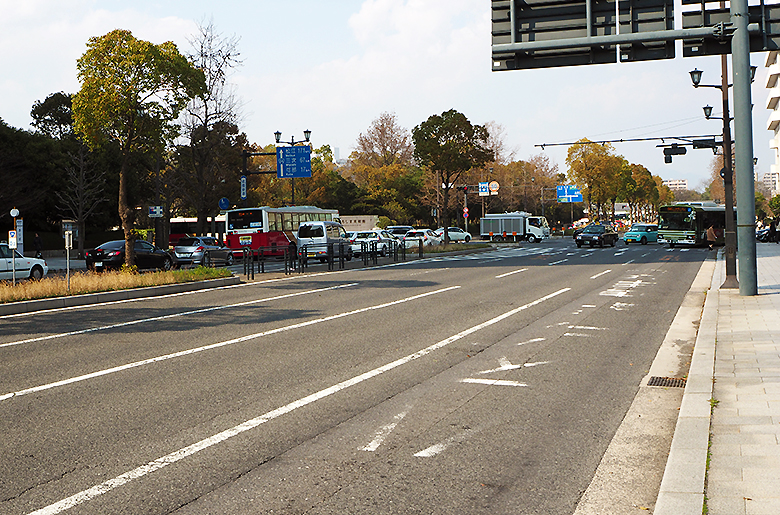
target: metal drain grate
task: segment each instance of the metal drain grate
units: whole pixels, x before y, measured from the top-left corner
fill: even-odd
[[[647,386],[670,387],[677,387],[684,388],[686,384],[686,378],[678,378],[660,377],[654,376],[649,379]]]

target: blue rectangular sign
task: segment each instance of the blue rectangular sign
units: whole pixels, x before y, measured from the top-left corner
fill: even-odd
[[[306,144],[301,146],[281,147],[277,147],[276,151],[277,157],[277,178],[302,178],[311,177],[311,148]]]
[[[582,202],[583,198],[581,191],[575,186],[571,185],[557,185],[557,199],[559,203],[563,203]]]

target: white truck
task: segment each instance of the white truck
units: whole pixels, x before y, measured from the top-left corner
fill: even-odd
[[[534,216],[526,212],[511,212],[498,214],[486,214],[480,221],[480,235],[482,239],[488,239],[492,241],[521,241],[525,240],[534,243],[550,237],[550,229],[547,220],[544,216]]]

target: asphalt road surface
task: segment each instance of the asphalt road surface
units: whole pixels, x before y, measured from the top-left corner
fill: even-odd
[[[207,291],[0,318],[0,514],[82,514],[571,514],[633,399],[680,304],[707,252],[651,245],[577,249],[570,238],[461,256],[446,256],[366,269],[311,273]]]

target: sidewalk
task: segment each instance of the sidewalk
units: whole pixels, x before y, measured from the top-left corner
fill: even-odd
[[[721,250],[705,305],[674,437],[654,513],[658,515],[701,514],[705,501],[710,515],[775,515],[780,513],[780,245],[757,242],[758,296],[740,298],[738,289],[718,289],[725,277],[724,264]]]

